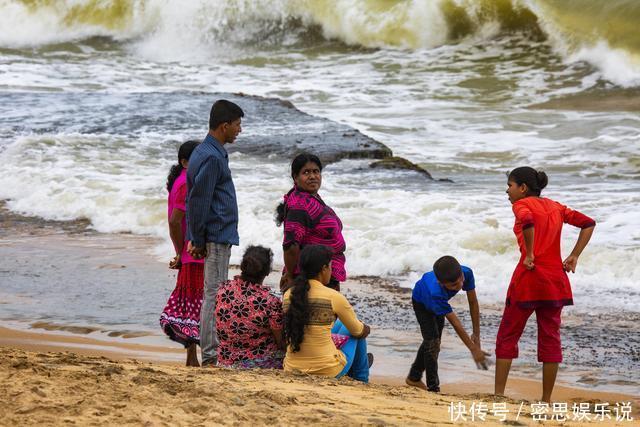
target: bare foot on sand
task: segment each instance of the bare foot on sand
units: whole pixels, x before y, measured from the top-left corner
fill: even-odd
[[[424,382],[420,381],[416,381],[411,379],[407,377],[405,381],[406,384],[410,386],[416,387],[418,388],[426,391],[427,389],[426,385]]]

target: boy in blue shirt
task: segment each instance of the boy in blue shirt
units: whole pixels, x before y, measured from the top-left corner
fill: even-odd
[[[475,291],[475,283],[472,269],[460,265],[453,256],[443,256],[434,263],[432,271],[424,274],[414,287],[412,295],[412,303],[422,333],[423,341],[418,350],[417,356],[411,367],[406,384],[433,392],[440,392],[437,362],[445,316],[472,354],[474,361],[486,370],[485,353],[481,350],[480,341],[479,318],[479,306]],[[462,289],[466,291],[472,320],[473,334],[469,336],[448,302],[454,296]],[[426,385],[422,381],[422,375],[426,370]]]

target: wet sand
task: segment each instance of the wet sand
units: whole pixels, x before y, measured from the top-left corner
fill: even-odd
[[[47,229],[39,233],[0,240],[0,254],[10,267],[1,270],[0,277],[8,286],[0,289],[0,305],[5,325],[22,330],[73,334],[102,341],[150,345],[157,348],[165,346],[176,353],[170,360],[181,361],[180,347],[163,336],[157,325],[158,316],[175,282],[175,274],[148,252],[157,242],[145,237],[126,235],[108,235],[86,232],[73,234]],[[634,366],[638,364],[637,323],[621,315],[574,316],[565,312],[563,333],[566,363],[562,365],[558,380],[560,384],[601,391],[615,391],[640,396]],[[374,277],[355,277],[344,284],[343,291],[362,319],[375,328],[368,341],[377,361],[372,370],[374,377],[405,378],[421,339],[410,304],[410,290],[399,287],[392,279],[386,280]],[[491,392],[493,380],[490,372],[478,371],[469,354],[450,327],[446,327],[443,336],[440,364],[442,385],[464,382],[485,384],[485,392]],[[521,358],[514,363],[513,375],[540,381],[540,368],[535,355],[535,321],[530,321],[521,344]],[[483,347],[492,352],[494,335],[500,318],[500,306],[483,305],[481,320]],[[453,303],[465,325],[470,324],[464,296],[459,296]],[[266,284],[275,286],[279,276],[276,271],[267,278]],[[538,391],[522,397],[532,399],[538,397]]]
[[[20,349],[25,351],[46,352],[72,352],[79,355],[94,356],[98,355],[120,360],[132,358],[160,363],[169,363],[176,364],[184,358],[184,350],[180,348],[144,344],[100,339],[72,334],[61,334],[42,332],[34,332],[0,327],[0,347]]]

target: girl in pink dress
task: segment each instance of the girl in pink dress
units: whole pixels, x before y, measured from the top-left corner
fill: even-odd
[[[201,306],[203,297],[204,273],[204,260],[192,258],[187,251],[186,236],[186,206],[185,201],[187,193],[186,173],[190,156],[198,144],[198,141],[187,141],[180,146],[178,154],[178,164],[172,166],[167,180],[168,200],[168,212],[169,232],[176,254],[169,264],[169,268],[178,270],[176,286],[169,299],[160,317],[160,325],[169,338],[183,345],[187,350],[186,366],[199,366],[197,355],[197,345],[200,341],[199,327]]]

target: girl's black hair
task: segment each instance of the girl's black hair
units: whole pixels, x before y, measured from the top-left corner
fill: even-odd
[[[167,180],[166,189],[170,192],[173,186],[173,184],[182,171],[183,169],[181,162],[183,159],[188,161],[193,151],[199,143],[199,141],[190,140],[180,145],[178,152],[178,163],[172,166],[168,175]]]
[[[250,246],[245,250],[240,267],[242,280],[253,283],[261,283],[267,275],[272,271],[273,252],[268,248],[261,246]]]
[[[299,174],[303,167],[309,162],[315,163],[318,167],[321,172],[322,170],[322,164],[318,156],[308,153],[301,153],[294,158],[291,164],[291,176],[294,180]],[[275,220],[278,227],[283,223],[286,216],[285,207],[285,203],[281,203],[276,207],[276,211]]]
[[[286,343],[291,345],[293,353],[299,351],[304,337],[304,330],[310,319],[310,309],[308,299],[308,292],[310,288],[309,280],[318,276],[324,266],[329,265],[333,252],[329,247],[321,245],[310,245],[304,247],[300,254],[300,259],[299,264],[301,269],[300,274],[296,278],[294,284],[290,292],[289,305],[288,309],[285,313],[284,338]]]
[[[541,192],[548,184],[548,178],[545,172],[536,170],[533,168],[526,166],[524,167],[519,167],[511,171],[508,176],[508,180],[514,182],[518,185],[526,184],[528,189],[528,195],[540,196]]]

